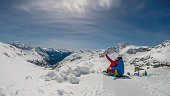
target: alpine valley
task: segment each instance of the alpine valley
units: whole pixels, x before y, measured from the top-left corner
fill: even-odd
[[[117,44],[117,46],[110,47],[106,49],[96,50],[95,51],[89,50],[77,50],[55,49],[49,48],[33,47],[27,44],[20,42],[4,43],[0,42],[0,96],[170,96],[170,40],[167,40],[162,43],[156,46],[138,46],[132,45],[126,42]],[[102,74],[102,71],[106,70],[110,63],[103,54],[104,52],[107,53],[110,58],[114,60],[118,56],[122,56],[125,66],[125,75],[129,74],[130,79],[117,78],[110,76],[106,76]],[[138,76],[134,75],[137,72],[134,72],[137,67],[144,70],[138,70]],[[147,76],[143,76],[143,72],[147,72]]]

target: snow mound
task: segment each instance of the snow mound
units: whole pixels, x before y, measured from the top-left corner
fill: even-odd
[[[69,78],[67,79],[71,82],[69,83],[75,84],[79,84],[80,80],[79,78],[75,77],[75,75],[71,75],[67,77]]]
[[[70,72],[73,74],[77,77],[80,77],[82,75],[89,74],[90,73],[90,69],[86,67],[78,67],[74,69]]]
[[[90,69],[86,67],[78,67],[74,69],[71,69],[71,68],[66,71],[62,70],[64,71],[54,71],[56,70],[48,72],[45,76],[42,76],[39,78],[43,78],[45,81],[49,81],[54,80],[58,82],[59,83],[66,82],[70,82],[72,84],[79,84],[80,81],[79,77],[82,75],[90,74]]]

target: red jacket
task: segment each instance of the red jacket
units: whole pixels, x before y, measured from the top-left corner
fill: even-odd
[[[117,66],[118,63],[117,60],[114,61],[111,59],[106,55],[106,57],[111,63],[109,67],[113,67]],[[115,73],[114,72],[116,71],[113,69],[109,70],[109,69],[106,70],[109,72]]]

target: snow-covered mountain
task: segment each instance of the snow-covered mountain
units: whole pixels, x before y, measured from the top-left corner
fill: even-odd
[[[72,91],[68,91],[71,89],[65,88],[60,88],[63,90],[63,94],[65,94],[71,92],[78,94],[77,96],[81,95],[98,96],[111,96],[114,94],[118,94],[114,96],[132,96],[136,95],[141,96],[168,96],[170,95],[168,90],[169,88],[170,68],[166,67],[162,67],[157,69],[154,69],[154,65],[165,66],[166,64],[166,66],[170,65],[170,60],[168,59],[170,56],[170,40],[168,40],[157,46],[152,47],[146,46],[136,46],[126,43],[120,43],[116,46],[114,47],[110,47],[105,50],[98,50],[94,51],[84,50],[77,51],[70,55],[60,62],[57,71],[53,71],[44,76],[45,80],[52,81],[56,80],[59,83],[63,83],[68,82],[72,84],[79,84],[75,86],[72,86]],[[128,71],[130,74],[134,74],[135,65],[136,66],[142,67],[144,69],[148,72],[148,77],[132,77],[132,81],[119,81],[115,83],[109,78],[105,77],[104,78],[100,71],[106,70],[110,63],[103,55],[104,52],[108,53],[109,57],[115,60],[117,56],[122,56],[125,63],[125,75]],[[121,84],[120,90],[117,90],[117,87],[109,87],[112,86],[120,86]],[[113,93],[111,91],[116,92],[120,92],[111,94],[109,93]],[[127,87],[127,86],[134,86],[129,88]],[[78,93],[73,91],[78,90]],[[125,94],[122,93],[124,90]],[[146,69],[149,67],[151,69]],[[109,84],[112,83],[116,85]],[[165,79],[160,79],[160,78],[164,78]],[[109,91],[106,90],[111,90]]]
[[[20,50],[19,54],[18,52],[17,54],[18,54],[22,57],[26,59],[26,61],[31,62],[29,63],[33,63],[40,66],[53,65],[57,63],[62,60],[73,52],[74,51],[69,50],[59,49],[60,50],[55,50],[51,48],[45,48],[37,47],[33,47],[27,44],[23,44],[23,43],[18,41],[16,42],[9,43],[8,42],[9,46],[14,47]]]
[[[93,51],[89,50],[67,51],[64,52],[72,52],[61,61],[57,63],[58,67],[54,70],[46,70],[39,67],[30,63],[25,60],[29,57],[29,59],[33,59],[32,55],[24,55],[23,57],[23,53],[28,54],[28,50],[32,51],[38,54],[33,58],[38,58],[39,55],[35,49],[31,47],[27,46],[23,49],[19,48],[9,44],[0,43],[0,96],[11,96],[11,94],[14,96],[22,96],[20,95],[29,96],[76,96],[137,96],[169,96],[170,82],[170,67],[165,66],[163,65],[170,65],[169,61],[170,53],[170,40],[167,40],[157,46],[150,47],[148,46],[138,46],[132,45],[128,43],[120,43],[116,46],[105,49]],[[117,56],[122,56],[125,63],[125,75],[128,71],[131,75],[131,79],[118,80],[114,80],[114,77],[109,77],[105,76],[101,73],[104,69],[105,71],[110,64],[103,54],[105,51],[111,59],[116,59]],[[139,77],[133,75],[135,65],[144,68],[148,72],[148,76],[142,76],[141,72]],[[46,50],[45,53],[49,52],[48,57],[49,55],[53,56],[55,50],[51,49],[39,49],[40,52]],[[154,68],[154,65],[164,66],[159,68]],[[65,51],[58,50],[56,51],[61,53]],[[25,58],[24,56],[29,56]],[[25,48],[27,51],[25,52]],[[149,69],[146,68],[149,67]]]
[[[170,40],[167,40],[161,44],[152,47],[148,46],[135,46],[128,43],[120,43],[116,46],[114,47],[110,47],[105,50],[89,51],[79,51],[75,52],[69,56],[67,57],[62,61],[59,63],[65,64],[65,62],[80,61],[84,60],[87,61],[91,60],[95,56],[100,58],[104,57],[103,53],[107,53],[111,58],[115,59],[119,56],[122,56],[126,64],[138,66],[142,66],[159,65],[170,65],[170,58],[169,60],[170,54]]]
[[[121,56],[123,57],[125,62],[127,62],[127,64],[129,64],[141,66],[148,65],[148,66],[153,65],[168,65],[170,64],[170,60],[168,59],[170,56],[170,40],[166,40],[166,41],[159,45],[151,47],[147,46],[136,46],[125,43],[118,44],[116,47],[112,47],[108,48],[105,52],[110,54],[112,57],[116,58],[116,56]],[[115,51],[115,50],[119,50],[120,51]]]
[[[34,64],[27,62],[26,59],[30,59],[29,60],[36,58],[40,60],[42,60],[42,57],[38,55],[39,54],[35,52],[35,50],[28,51],[24,50],[24,51],[17,48],[9,44],[5,44],[0,42],[0,96],[37,96],[41,95],[41,92],[36,93],[37,91],[41,91],[40,88],[41,85],[42,87],[42,81],[39,80],[39,75],[46,74],[46,71],[49,71],[47,70],[43,70],[42,67],[37,66]],[[30,52],[32,53],[29,53]],[[32,55],[33,54],[35,55]]]

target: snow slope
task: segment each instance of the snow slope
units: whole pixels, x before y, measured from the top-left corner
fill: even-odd
[[[31,63],[27,62],[23,56],[19,55],[18,55],[21,51],[21,50],[8,44],[0,43],[0,96],[56,96],[60,94],[63,91],[56,89],[56,82],[50,82],[46,81],[43,77],[44,75],[50,72],[50,70],[45,70],[45,68],[37,66]],[[59,86],[58,84],[57,86]]]
[[[157,46],[153,47],[141,46],[137,46],[131,45],[127,43],[120,43],[115,47],[111,47],[105,50],[95,50],[97,51],[83,50],[77,51],[67,57],[59,63],[60,66],[54,70],[46,70],[43,68],[32,64],[28,62],[23,58],[16,53],[21,50],[12,48],[7,44],[0,43],[0,96],[135,96],[133,95],[142,96],[170,96],[170,67],[164,66],[166,67],[154,68],[151,65],[158,64],[169,64],[168,56],[170,55],[170,40],[168,40]],[[118,55],[123,56],[125,63],[125,74],[129,71],[131,75],[131,79],[118,79],[111,77],[106,76],[101,73],[104,70],[106,70],[110,63],[103,55],[104,52],[108,52],[108,55],[114,60]],[[140,72],[140,76],[133,76],[134,70],[134,65],[137,66],[142,65],[142,67],[148,72],[148,76],[142,76],[143,71]],[[145,68],[149,66],[148,70]]]
[[[26,96],[30,95],[35,96],[35,92],[33,91],[37,91],[37,88],[40,87],[41,84],[37,81],[38,79],[37,74],[43,74],[45,71],[34,65],[30,63],[29,63],[23,58],[16,53],[18,53],[21,51],[16,48],[12,47],[11,47],[7,44],[0,43],[0,56],[1,60],[0,61],[0,96]]]
[[[45,53],[44,53],[40,47],[34,47],[36,48],[29,46],[31,45],[25,44],[22,43],[22,42],[16,41],[18,42],[13,42],[5,45],[9,47],[9,48],[13,48],[11,50],[15,51],[16,54],[22,58],[26,59],[25,60],[38,65],[41,66],[43,66],[48,65],[48,61],[50,60],[49,56]]]

